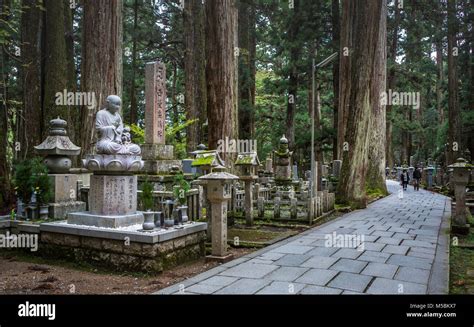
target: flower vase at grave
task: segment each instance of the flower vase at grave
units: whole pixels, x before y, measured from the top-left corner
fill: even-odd
[[[154,217],[155,213],[151,211],[147,211],[143,212],[144,217],[143,230],[152,230],[155,228],[155,224]]]

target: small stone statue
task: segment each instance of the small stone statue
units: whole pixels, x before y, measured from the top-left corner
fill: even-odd
[[[128,127],[124,128],[121,116],[117,113],[121,105],[121,98],[115,95],[111,95],[107,97],[107,107],[97,112],[96,119],[96,129],[98,132],[99,139],[96,146],[98,154],[111,154],[138,155],[142,152],[138,145],[131,143],[130,130]]]

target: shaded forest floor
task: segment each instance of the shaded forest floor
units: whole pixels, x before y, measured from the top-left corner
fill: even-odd
[[[218,265],[218,263],[206,263],[204,258],[187,264],[181,265],[160,274],[120,273],[100,269],[93,267],[63,261],[44,259],[30,255],[3,251],[0,255],[0,294],[139,294],[155,292],[170,285],[175,284]],[[231,248],[230,250],[236,258],[253,251],[254,249]]]

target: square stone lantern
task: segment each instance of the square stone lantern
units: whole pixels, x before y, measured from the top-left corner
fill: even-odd
[[[225,262],[232,259],[232,254],[228,254],[227,249],[227,204],[229,199],[231,199],[231,183],[235,180],[239,179],[238,177],[229,173],[225,172],[225,167],[219,165],[214,167],[212,172],[206,175],[199,177],[199,180],[203,180],[207,182],[207,197],[211,204],[211,228],[212,254],[206,258],[209,260],[216,260],[220,262]]]
[[[469,234],[469,224],[467,224],[466,203],[466,187],[469,181],[470,172],[471,166],[466,160],[462,158],[458,158],[457,162],[447,167],[453,170],[453,172],[451,180],[454,184],[455,196],[456,200],[455,213],[453,218],[452,231],[459,234]]]
[[[192,153],[195,157],[191,164],[191,167],[196,167],[200,169],[205,175],[210,172],[211,168],[219,165],[224,167],[224,161],[221,159],[217,150],[199,150]]]
[[[249,226],[253,225],[253,197],[252,190],[253,182],[257,177],[257,171],[256,171],[260,164],[257,153],[255,152],[246,152],[244,153],[239,153],[235,162],[235,166],[242,167],[243,172],[240,178],[245,184],[245,212],[246,224]]]

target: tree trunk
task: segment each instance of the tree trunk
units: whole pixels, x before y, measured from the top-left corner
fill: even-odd
[[[74,47],[73,11],[70,7],[70,1],[65,1],[64,10],[65,41],[66,43],[67,77],[67,89],[73,92],[77,92],[78,91],[76,68],[74,58],[75,58]],[[79,145],[78,135],[80,135],[80,107],[76,104],[69,107],[69,112],[68,131],[68,135],[72,142]],[[81,158],[75,157],[75,161]]]
[[[43,13],[40,8],[41,0],[22,0],[23,11],[21,17],[21,57],[23,62],[22,67],[23,110],[18,113],[17,120],[17,128],[18,134],[16,139],[19,143],[20,148],[19,157],[21,159],[29,158],[34,156],[34,147],[42,142],[42,89],[42,63],[41,59],[42,37],[44,25],[43,18]]]
[[[343,13],[343,17],[347,15],[354,17],[353,31],[354,35],[354,51],[351,55],[352,59],[350,75],[351,87],[349,102],[349,112],[345,137],[345,141],[348,142],[349,150],[343,152],[343,162],[340,181],[338,185],[338,202],[346,203],[356,208],[363,208],[367,206],[366,191],[366,179],[368,167],[368,160],[373,113],[371,108],[375,97],[379,100],[379,95],[373,95],[372,88],[377,52],[377,47],[383,25],[383,16],[386,12],[384,0],[371,1],[351,1],[354,6],[353,11]]]
[[[255,84],[255,70],[253,54],[253,47],[255,44],[253,37],[255,26],[255,9],[249,4],[249,0],[239,2],[238,24],[239,34],[239,88],[239,137],[243,139],[253,139],[254,135],[254,107],[253,107]]]
[[[73,106],[69,106],[65,103],[61,105],[56,105],[56,93],[65,91],[70,92],[75,91],[67,88],[71,85],[68,80],[68,73],[69,63],[66,43],[65,12],[65,7],[69,4],[62,0],[45,0],[45,26],[43,54],[44,64],[44,69],[43,128],[42,135],[44,139],[48,134],[49,121],[60,116],[70,124],[73,123],[72,117],[76,112]]]
[[[234,45],[234,0],[224,0],[220,1],[205,1],[206,19],[206,69],[207,91],[207,107],[208,127],[209,149],[216,149],[219,140],[224,140],[227,136],[230,140],[234,138],[235,98],[235,68]],[[225,152],[222,157],[226,157]]]
[[[395,12],[394,16],[394,25],[392,38],[390,46],[389,58],[391,62],[391,67],[388,73],[388,79],[387,81],[388,87],[386,91],[395,89],[396,83],[395,68],[397,64],[396,62],[396,58],[398,43],[398,35],[400,20],[400,15],[399,0],[395,0],[394,7]],[[386,154],[387,166],[391,168],[394,167],[394,159],[393,148],[392,133],[393,133],[391,116],[392,108],[392,104],[386,104]]]
[[[137,124],[138,120],[138,109],[136,91],[136,84],[135,77],[137,69],[137,37],[138,15],[138,0],[134,0],[134,20],[133,29],[132,52],[132,69],[131,74],[130,97],[130,119],[129,124]]]
[[[435,46],[436,44],[436,57],[437,73],[436,94],[436,98],[438,117],[438,122],[441,126],[444,122],[444,110],[442,105],[443,97],[443,92],[442,88],[444,76],[443,71],[443,65],[442,40],[437,40]]]
[[[334,52],[340,52],[340,35],[339,0],[332,0],[332,27],[333,49]],[[333,92],[334,96],[333,101],[333,127],[335,131],[337,131],[338,127],[338,121],[339,99],[339,64],[336,60],[333,64]],[[333,160],[338,159],[338,143],[337,132],[335,134],[333,141]]]
[[[456,35],[458,29],[456,15],[456,5],[455,1],[448,1],[447,5],[448,9],[448,109],[449,113],[448,118],[449,122],[448,135],[447,165],[454,163],[461,150],[461,130],[460,115],[458,95],[459,89],[458,84],[457,61],[457,53],[458,51],[457,46]],[[460,151],[455,151],[457,146]]]
[[[375,62],[372,75],[371,84],[371,105],[372,109],[371,120],[369,131],[370,132],[367,175],[366,186],[368,190],[387,194],[387,189],[385,180],[386,148],[386,117],[385,106],[381,102],[381,94],[386,91],[386,69],[387,55],[386,50],[387,28],[387,6],[383,3],[379,23],[379,34],[376,40],[375,51]]]
[[[90,110],[86,105],[81,108],[81,116],[82,128],[81,139],[82,155],[95,152],[93,145],[95,142],[95,114],[105,103],[107,96],[112,94],[121,96],[122,91],[121,87],[122,83],[122,38],[123,34],[122,17],[122,0],[110,0],[106,1],[84,0],[83,27],[82,58],[82,77],[81,86],[83,92],[91,92],[95,93],[96,103]]]
[[[351,83],[350,79],[351,71],[351,54],[353,42],[353,34],[354,16],[350,14],[354,12],[355,1],[342,1],[342,17],[340,29],[340,34],[339,67],[339,95],[338,116],[337,139],[338,144],[337,147],[338,154],[337,159],[341,160],[343,157],[345,137],[345,133],[347,126],[348,116],[349,100],[351,89]]]
[[[295,140],[295,131],[294,120],[296,112],[296,108],[298,87],[298,61],[300,58],[300,53],[301,49],[299,44],[295,41],[298,37],[300,26],[300,0],[294,0],[294,5],[292,17],[290,21],[288,36],[288,41],[290,45],[289,66],[290,73],[289,74],[287,109],[287,115],[286,126],[287,134],[286,136],[289,142],[289,148],[294,150]]]
[[[0,71],[1,75],[0,86],[0,166],[0,182],[2,186],[0,189],[0,214],[6,214],[9,210],[12,200],[12,196],[10,163],[8,152],[9,145],[8,143],[9,129],[8,125],[9,119],[9,102],[8,104],[9,95],[8,88],[10,76],[8,71],[9,67],[9,57],[5,50],[1,47],[0,66]],[[0,30],[7,30],[7,25],[10,20],[11,8],[11,4],[10,0],[0,0]]]
[[[190,152],[196,150],[197,145],[204,142],[204,135],[202,127],[206,120],[206,109],[207,105],[206,94],[205,57],[204,11],[201,0],[189,0],[184,2],[184,27],[185,49],[185,88],[186,120],[192,120],[196,119],[200,120],[192,124],[187,127],[187,151]]]

